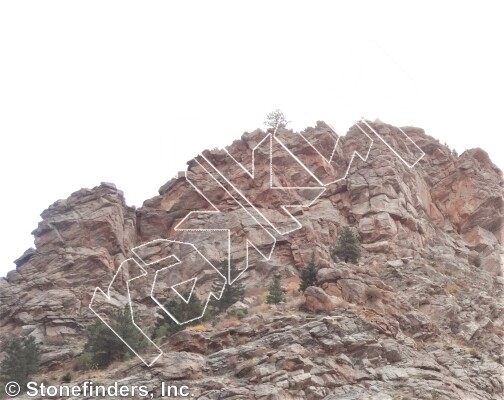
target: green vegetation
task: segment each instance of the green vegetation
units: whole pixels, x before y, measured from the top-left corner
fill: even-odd
[[[248,316],[248,310],[244,309],[233,309],[235,308],[228,310],[228,315],[233,315],[237,317],[240,320]]]
[[[16,338],[9,342],[5,350],[5,357],[0,365],[0,379],[4,384],[11,381],[17,382],[23,389],[30,380],[30,377],[38,372],[40,363],[40,349],[34,338],[30,336],[28,337],[20,338]]]
[[[88,329],[87,342],[84,348],[84,353],[78,358],[77,362],[82,369],[95,368],[105,369],[112,361],[123,361],[130,358],[132,353],[125,343],[100,320]],[[148,343],[142,334],[133,323],[131,316],[129,306],[123,310],[115,312],[112,316],[110,323],[111,327],[133,348],[137,351],[144,350]]]
[[[338,259],[345,262],[350,262],[354,264],[360,259],[361,252],[359,240],[357,237],[348,226],[345,226],[342,231],[339,237],[336,245],[332,251],[332,255],[333,259],[337,260]]]
[[[66,374],[61,377],[60,382],[63,383],[70,383],[72,379],[72,374],[69,372],[66,373]]]
[[[187,304],[181,300],[171,300],[164,305],[165,309],[169,311],[178,321],[186,321],[202,314],[203,310],[203,306],[196,293],[193,293],[190,298]],[[170,316],[163,312],[162,316],[158,317],[152,336],[152,339],[168,337],[184,329],[185,327],[200,324],[199,319],[186,324],[177,324]],[[186,293],[182,295],[187,298],[190,293]]]
[[[269,287],[268,296],[267,294],[266,302],[269,304],[278,304],[283,301],[284,301],[284,294],[280,283],[280,279],[279,277],[275,277],[273,281]]]
[[[300,292],[304,292],[309,286],[315,286],[317,274],[317,269],[315,265],[314,259],[313,255],[312,258],[308,265],[301,271],[301,281],[299,289]]]
[[[93,361],[93,354],[89,352],[82,352],[76,359],[74,363],[73,369],[76,371],[85,371],[98,368],[97,367]]]
[[[210,315],[220,313],[225,311],[235,303],[244,299],[244,295],[245,289],[242,280],[238,279],[233,282],[232,286],[227,283],[226,284],[222,294],[220,300],[212,300],[210,306]],[[221,287],[221,282],[214,282],[212,288],[212,292],[217,295],[220,293]],[[234,266],[231,266],[231,276],[236,277],[238,274],[238,272]],[[227,269],[227,264],[221,264],[221,270]],[[227,276],[227,273],[223,274]]]

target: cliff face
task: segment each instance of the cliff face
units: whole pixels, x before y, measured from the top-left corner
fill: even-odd
[[[241,279],[247,288],[248,317],[240,321],[222,322],[199,331],[187,329],[172,337],[161,348],[163,353],[149,369],[136,359],[108,370],[100,377],[105,383],[128,373],[132,382],[159,387],[159,380],[179,379],[189,384],[197,398],[282,398],[383,399],[408,398],[499,399],[503,396],[503,325],[502,274],[504,234],[503,177],[482,149],[472,149],[455,158],[447,148],[417,128],[396,128],[378,121],[359,123],[338,141],[324,122],[299,134],[281,128],[276,134],[259,130],[245,134],[226,149],[207,151],[189,162],[188,170],[161,187],[158,195],[136,210],[126,206],[122,193],[111,184],[81,190],[47,208],[35,232],[35,247],[16,260],[17,269],[0,281],[0,347],[14,335],[31,334],[43,344],[43,370],[54,371],[71,364],[73,357],[83,350],[85,328],[98,317],[88,307],[96,287],[109,290],[110,302],[103,296],[94,298],[95,310],[106,312],[107,301],[117,307],[127,304],[129,294],[134,301],[136,321],[148,334],[159,308],[150,296],[150,288],[161,303],[169,298],[169,286],[198,277],[197,294],[206,299],[215,281]],[[329,254],[342,225],[350,225],[361,237],[364,253],[358,265],[334,262]],[[287,302],[278,306],[265,305],[260,301],[266,285],[278,273],[287,291]],[[313,257],[318,267],[317,286],[297,294],[298,273]],[[170,254],[179,257],[180,267],[163,269]],[[135,265],[120,264],[132,256],[143,268],[140,274]],[[228,275],[227,261],[237,268]]]

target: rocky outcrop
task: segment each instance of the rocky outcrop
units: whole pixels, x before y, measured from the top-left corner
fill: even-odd
[[[95,286],[106,287],[112,278],[118,265],[124,260],[135,242],[135,211],[125,205],[123,194],[110,184],[103,184],[91,190],[83,189],[74,193],[66,200],[57,201],[42,213],[42,220],[34,232],[36,250],[30,249],[16,261],[16,270],[9,272],[5,279],[0,279],[0,338],[3,345],[9,336],[30,334],[44,345],[43,363],[56,364],[82,351],[83,332],[93,317],[88,307]]]
[[[311,312],[320,312],[322,311],[327,312],[331,311],[335,309],[337,305],[337,298],[334,298],[326,293],[322,288],[316,287],[311,286],[306,289],[304,293],[305,299],[306,309]]]
[[[136,302],[137,320],[150,329],[158,311],[145,284],[161,268],[155,263],[166,258],[164,242],[152,242],[134,254],[131,249],[159,238],[194,244],[203,258],[216,266],[227,259],[229,229],[232,264],[246,271],[240,276],[254,300],[246,301],[248,317],[181,331],[162,344],[164,353],[150,369],[135,359],[105,371],[98,379],[106,383],[128,375],[128,382],[158,388],[161,381],[172,380],[189,385],[195,398],[390,399],[503,399],[503,317],[504,214],[502,173],[481,149],[468,150],[458,157],[419,128],[398,128],[376,121],[354,127],[341,139],[333,155],[334,140],[323,121],[299,134],[281,128],[275,135],[259,130],[247,133],[224,150],[206,151],[188,163],[188,170],[160,187],[159,194],[135,210],[125,204],[123,194],[110,184],[81,190],[47,208],[34,234],[36,248],[28,250],[16,261],[17,268],[0,281],[0,349],[15,335],[33,335],[43,346],[43,373],[54,374],[83,350],[85,328],[97,319],[88,306],[96,286],[106,290],[115,275],[113,304],[125,304],[128,288]],[[259,290],[276,275],[291,283],[312,257],[318,268],[317,283],[298,296],[296,290],[287,293],[287,302],[278,306],[261,305]],[[351,225],[361,238],[364,254],[357,265],[333,261],[330,252],[342,225]],[[198,294],[207,293],[215,279],[215,272],[191,258],[184,269],[169,276],[180,281],[199,273]],[[138,271],[121,263],[130,257],[145,261],[143,278],[129,281]],[[167,286],[160,282],[155,295],[163,296]]]

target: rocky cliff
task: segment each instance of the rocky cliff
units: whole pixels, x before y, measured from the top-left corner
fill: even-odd
[[[134,301],[136,322],[149,334],[159,309],[153,297],[165,302],[171,285],[198,277],[197,293],[205,299],[217,279],[242,280],[246,287],[248,316],[243,319],[223,319],[181,331],[160,345],[161,356],[153,350],[150,368],[136,358],[95,374],[93,381],[105,383],[124,378],[130,383],[150,385],[156,394],[161,380],[185,382],[196,399],[242,398],[247,399],[503,399],[503,336],[504,184],[502,173],[481,149],[468,150],[458,157],[419,128],[397,128],[378,121],[362,121],[338,139],[323,122],[298,134],[288,130],[247,132],[226,149],[205,151],[188,163],[188,169],[161,187],[158,196],[145,201],[139,210],[126,206],[122,192],[110,183],[77,191],[67,199],[57,201],[41,214],[42,220],[33,232],[36,248],[27,250],[16,262],[17,268],[0,281],[0,348],[15,335],[32,335],[43,345],[42,377],[49,379],[68,369],[85,344],[85,328],[98,318],[89,307],[92,298],[98,311],[107,301],[118,307]],[[343,225],[350,225],[361,237],[363,254],[357,265],[333,261],[330,252]],[[276,275],[280,276],[288,298],[280,305],[264,304],[265,285]],[[313,258],[318,268],[317,283],[302,294],[297,291],[300,271]],[[160,262],[176,254],[180,267],[170,268]],[[232,264],[233,272],[212,267]],[[96,287],[106,294],[93,299]]]

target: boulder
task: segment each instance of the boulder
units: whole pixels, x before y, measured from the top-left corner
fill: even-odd
[[[312,312],[326,312],[331,311],[335,309],[338,303],[336,298],[330,296],[322,289],[318,287],[310,286],[305,290],[304,294],[305,300],[305,304],[307,309]]]

